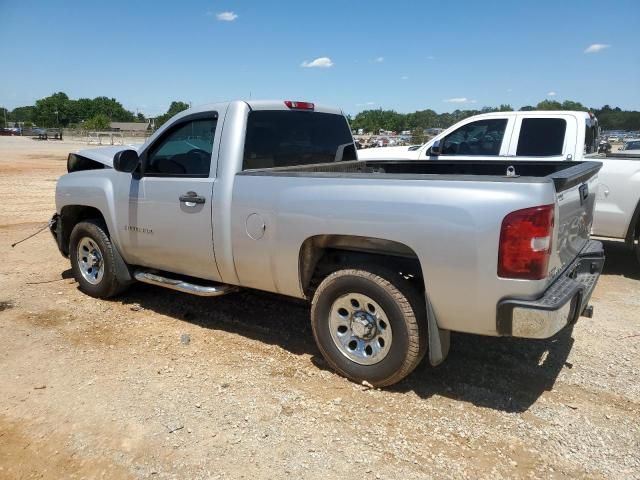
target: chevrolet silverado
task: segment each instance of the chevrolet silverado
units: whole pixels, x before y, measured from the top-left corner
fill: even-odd
[[[348,122],[339,109],[292,101],[236,101],[191,108],[173,117],[138,148],[122,146],[80,151],[69,155],[66,175],[58,179],[51,230],[61,253],[69,259],[81,291],[98,298],[115,296],[136,281],[202,296],[218,296],[244,287],[310,300],[312,330],[320,352],[337,372],[353,380],[383,387],[402,380],[427,355],[432,366],[442,362],[448,353],[450,330],[496,336],[547,338],[592,310],[588,303],[605,261],[601,243],[589,239],[599,162],[475,160],[419,161],[358,161]]]

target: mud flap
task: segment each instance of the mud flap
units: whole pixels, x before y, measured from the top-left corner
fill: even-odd
[[[428,336],[428,349],[429,361],[432,366],[436,366],[442,363],[446,358],[449,352],[450,344],[450,331],[448,330],[439,329],[434,311],[427,295],[425,293],[425,298],[427,310]]]

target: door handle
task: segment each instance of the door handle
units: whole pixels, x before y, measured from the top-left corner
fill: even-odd
[[[179,198],[180,202],[184,203],[188,206],[194,206],[197,204],[205,204],[205,198],[200,196],[194,191],[188,191],[187,193],[180,196]]]

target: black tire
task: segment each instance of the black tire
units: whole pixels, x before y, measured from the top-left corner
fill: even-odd
[[[118,252],[108,236],[106,227],[102,221],[97,219],[80,222],[74,227],[70,236],[70,243],[69,256],[73,273],[81,291],[93,297],[100,298],[108,298],[119,294],[129,286],[130,282],[123,280],[121,270],[124,263]],[[100,280],[94,284],[85,279],[81,272],[78,257],[79,242],[86,237],[94,241],[100,250],[104,267],[104,271]]]
[[[366,381],[377,387],[389,386],[402,380],[414,370],[427,352],[427,333],[426,310],[424,297],[407,281],[398,274],[390,270],[366,266],[362,268],[352,268],[336,271],[325,278],[318,287],[312,300],[311,315],[313,333],[317,344],[324,358],[335,371],[355,382]],[[384,311],[391,327],[393,339],[385,357],[377,363],[369,365],[363,365],[347,357],[338,347],[331,334],[330,320],[331,310],[335,301],[348,293],[363,294],[375,301]]]

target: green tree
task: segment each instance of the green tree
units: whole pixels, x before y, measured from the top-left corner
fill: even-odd
[[[104,113],[100,113],[87,120],[82,124],[83,128],[87,130],[105,130],[110,128],[111,122],[108,116]]]
[[[72,123],[79,123],[100,114],[106,115],[112,121],[134,121],[135,117],[133,113],[125,109],[116,99],[103,96],[97,97],[93,99],[83,98],[72,100],[62,91],[36,101],[35,107],[21,107],[34,109],[29,120],[33,120],[39,125],[44,127],[61,126],[65,127]]]
[[[39,126],[46,127],[52,127],[67,126],[71,121],[73,114],[73,104],[64,92],[57,92],[50,96],[36,101],[34,113],[34,120]]]
[[[590,110],[579,102],[567,100],[565,100],[562,104],[560,109],[562,110],[573,111],[587,111]]]
[[[35,108],[34,106],[24,106],[22,107],[18,107],[14,109],[10,112],[9,116],[12,122],[33,122],[34,118],[34,114]]]
[[[176,114],[189,108],[189,106],[187,103],[180,101],[173,101],[170,105],[169,109],[166,113],[162,115],[157,117],[155,123],[155,127],[158,128],[162,125],[168,120]]]
[[[91,102],[92,116],[99,114],[104,114],[108,116],[111,121],[128,122],[134,121],[135,117],[133,113],[127,110],[114,98],[110,98],[102,96],[94,98]]]
[[[537,110],[562,110],[562,105],[560,102],[551,100],[544,100],[540,102],[539,102],[536,107]]]

